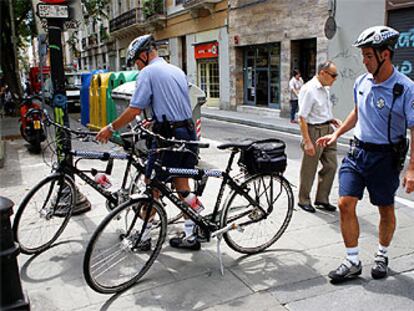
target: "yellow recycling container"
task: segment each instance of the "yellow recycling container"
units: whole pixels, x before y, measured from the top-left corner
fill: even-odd
[[[87,126],[92,130],[98,130],[99,128],[98,124],[99,106],[99,90],[101,82],[100,74],[95,74],[92,78],[89,89],[89,103],[90,107],[89,112],[89,122]]]
[[[107,110],[106,112],[107,102],[108,98],[110,98],[110,93],[112,92],[112,88],[109,83],[111,78],[111,76],[114,74],[111,72],[107,73],[101,73],[100,76],[100,80],[101,82],[99,92],[98,116],[97,121],[99,128],[101,128],[107,125]]]

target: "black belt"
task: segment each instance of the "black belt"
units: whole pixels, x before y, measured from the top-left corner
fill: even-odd
[[[193,126],[193,120],[191,119],[187,119],[185,120],[173,122],[170,122],[170,125],[174,128],[189,127]]]
[[[353,138],[355,139],[351,139],[351,146],[356,146],[354,147],[360,148],[366,151],[377,152],[388,152],[393,150],[393,146],[395,145],[389,144],[376,144],[372,143],[364,142],[355,137]]]
[[[313,126],[319,126],[328,125],[332,122],[330,121],[325,121],[327,122],[312,124],[308,123],[308,125]]]

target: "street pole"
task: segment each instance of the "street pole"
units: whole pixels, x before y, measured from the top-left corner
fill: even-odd
[[[53,87],[53,109],[55,120],[58,123],[70,128],[67,103],[64,69],[62,46],[62,39],[63,21],[60,19],[48,18],[48,27],[51,71],[51,76]],[[71,167],[73,160],[72,155],[66,151],[70,151],[72,147],[70,134],[60,129],[56,129],[57,155],[59,161],[64,161]],[[77,188],[76,202],[73,213],[77,215],[77,211],[85,211],[90,209],[91,204],[84,195],[81,194]]]

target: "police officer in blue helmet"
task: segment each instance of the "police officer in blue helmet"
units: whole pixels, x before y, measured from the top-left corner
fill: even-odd
[[[173,137],[184,140],[196,140],[196,134],[192,118],[192,113],[188,89],[188,82],[185,73],[179,68],[168,63],[158,55],[156,45],[152,35],[143,35],[133,40],[128,47],[126,61],[128,67],[137,66],[140,71],[137,77],[135,94],[134,92],[129,106],[117,119],[100,130],[96,137],[98,141],[106,143],[113,133],[130,122],[146,108],[150,107],[153,114],[153,131],[167,138]],[[195,230],[195,223],[190,219],[185,219],[185,231],[170,240],[171,247],[195,250],[200,250],[200,243],[194,234]],[[162,158],[162,165],[168,167],[193,168],[197,163],[196,148],[192,148],[193,153],[178,153],[166,152]],[[192,206],[199,207],[199,202],[190,191],[188,178],[174,178],[174,185],[182,199]],[[138,248],[143,251],[151,250],[151,222],[143,235],[142,241]],[[151,154],[147,160],[146,174],[147,182],[151,175],[156,155]],[[156,148],[158,144],[154,141],[151,147]]]
[[[336,269],[329,273],[332,282],[340,282],[355,278],[361,274],[362,270],[358,246],[359,226],[356,210],[358,200],[362,199],[364,190],[368,190],[370,202],[377,207],[380,214],[378,251],[375,255],[371,274],[374,279],[380,279],[386,277],[388,273],[388,250],[395,230],[396,222],[394,208],[394,198],[400,182],[399,176],[404,164],[408,147],[406,132],[409,127],[412,141],[414,137],[414,83],[394,67],[392,63],[394,48],[399,36],[399,32],[392,28],[385,26],[375,26],[364,30],[353,45],[361,50],[364,64],[367,72],[356,79],[354,86],[354,108],[345,121],[333,134],[321,138],[316,142],[323,146],[329,145],[338,139],[342,135],[354,127],[354,138],[351,143],[350,151],[344,159],[339,172],[339,196],[340,224],[346,250],[346,257],[343,263]],[[411,147],[409,164],[403,178],[403,186],[408,194],[414,190],[414,151]]]

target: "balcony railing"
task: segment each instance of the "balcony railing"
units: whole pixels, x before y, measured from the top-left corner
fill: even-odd
[[[137,24],[140,24],[144,22],[144,17],[142,13],[142,9],[140,8],[135,8],[128,11],[111,20],[110,21],[110,32],[113,32],[126,27]]]
[[[210,6],[218,3],[222,1],[223,0],[184,0],[183,3],[183,7],[186,8],[192,8],[201,7],[199,8]]]
[[[215,4],[216,4],[222,1],[223,0],[184,0],[183,5],[184,8],[190,10],[192,16],[197,18],[200,12],[201,11],[206,10],[211,14],[213,13]]]

